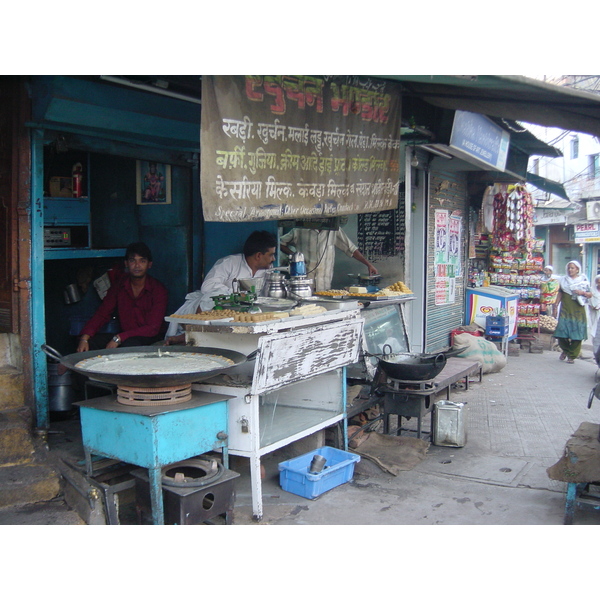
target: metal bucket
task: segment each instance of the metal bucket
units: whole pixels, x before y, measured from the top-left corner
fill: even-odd
[[[52,412],[61,412],[71,410],[73,402],[78,400],[76,392],[72,386],[72,372],[68,370],[62,375],[59,375],[57,371],[58,367],[58,363],[48,362],[48,380],[49,410]]]
[[[439,401],[434,404],[432,424],[433,444],[437,446],[462,447],[466,444],[466,430],[464,412],[464,404],[447,401]]]

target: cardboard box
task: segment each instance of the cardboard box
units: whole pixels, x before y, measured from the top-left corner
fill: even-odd
[[[50,177],[49,188],[50,197],[66,197],[71,198],[73,197],[72,186],[72,177],[60,177]]]

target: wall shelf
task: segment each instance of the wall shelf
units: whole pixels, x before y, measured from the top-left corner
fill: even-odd
[[[44,253],[44,257],[46,260],[57,259],[70,259],[93,258],[102,258],[111,257],[124,258],[126,248],[101,249],[79,248],[71,248],[45,248]]]

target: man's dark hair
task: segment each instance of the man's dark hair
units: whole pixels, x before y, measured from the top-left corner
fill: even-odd
[[[128,245],[125,255],[125,260],[127,260],[131,257],[136,254],[146,259],[150,262],[152,262],[152,254],[150,250],[146,244],[142,242],[136,242]]]
[[[266,253],[269,249],[277,246],[277,240],[275,235],[265,230],[260,231],[255,231],[250,234],[244,245],[243,252],[245,257],[251,256],[259,252]]]

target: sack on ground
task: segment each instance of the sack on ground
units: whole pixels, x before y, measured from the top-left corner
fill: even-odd
[[[458,349],[467,348],[458,357],[478,361],[482,366],[483,374],[499,372],[506,366],[507,362],[506,356],[498,350],[494,343],[481,337],[477,337],[467,333],[455,335],[453,343],[453,349]]]

